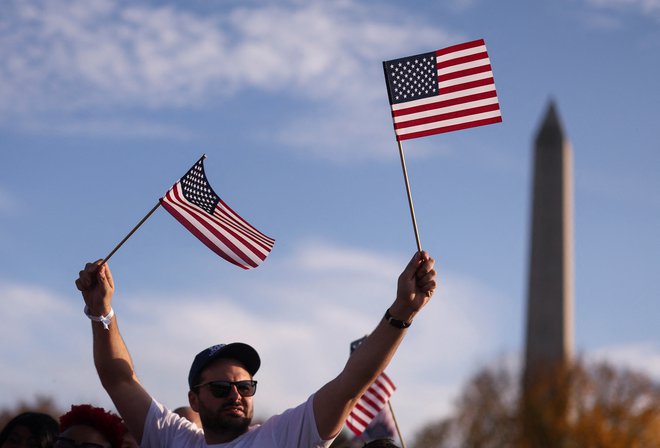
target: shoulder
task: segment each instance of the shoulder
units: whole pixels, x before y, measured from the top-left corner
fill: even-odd
[[[288,409],[282,413],[274,416],[265,421],[258,429],[262,434],[275,442],[275,446],[284,447],[305,447],[310,446],[319,447],[328,446],[331,441],[324,441],[319,435],[314,414],[314,395],[311,395],[306,401],[295,407]]]

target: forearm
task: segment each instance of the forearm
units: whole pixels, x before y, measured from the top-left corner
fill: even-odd
[[[102,385],[110,397],[119,413],[126,423],[134,437],[140,442],[143,434],[145,419],[152,399],[139,382],[134,370],[132,360],[125,343],[120,333],[116,315],[106,330],[100,322],[92,322],[94,362]]]
[[[117,316],[114,316],[106,330],[101,322],[92,322],[93,344],[93,354],[95,366],[103,387],[112,395],[112,389],[119,386],[121,383],[136,382],[137,380],[134,372],[133,365],[129,352],[119,331]],[[94,314],[95,315],[107,315],[109,310],[102,313]]]
[[[355,351],[350,357],[341,373],[317,392],[314,402],[314,407],[319,434],[325,438],[330,438],[338,433],[348,415],[360,397],[389,364],[413,319],[430,299],[436,286],[435,278],[434,261],[424,252],[418,252],[413,257],[399,277],[395,302],[389,307],[390,318],[381,317],[375,329]]]
[[[407,328],[398,328],[392,325],[382,317],[373,331],[360,345],[349,358],[341,375],[343,384],[342,390],[347,394],[346,398],[359,398],[369,385],[378,377],[390,362],[407,332]],[[396,302],[390,308],[393,317],[408,322],[412,320],[412,313],[397,312]]]
[[[135,374],[132,361],[127,348],[119,331],[117,315],[110,317],[114,287],[114,281],[107,265],[98,260],[94,263],[87,263],[84,270],[80,272],[75,284],[82,293],[86,306],[86,311],[92,320],[93,350],[94,361],[100,381],[133,435],[139,441],[141,440],[146,416],[152,401],[150,396],[141,386]]]
[[[329,438],[337,434],[341,429],[348,415],[364,392],[386,368],[407,333],[407,329],[392,326],[382,317],[373,331],[351,355],[341,373],[317,392],[315,399],[315,409],[318,429],[321,436],[325,438]],[[393,316],[398,319],[409,321],[412,317],[412,312],[407,319],[403,314],[394,314],[398,308],[393,305],[390,309]]]

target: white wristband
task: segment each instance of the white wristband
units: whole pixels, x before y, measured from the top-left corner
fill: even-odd
[[[85,314],[90,320],[102,323],[105,330],[109,330],[109,325],[114,315],[114,310],[111,308],[109,312],[106,316],[94,316],[89,313],[89,309],[87,304],[84,309]]]

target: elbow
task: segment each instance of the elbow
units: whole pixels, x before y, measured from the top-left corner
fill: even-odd
[[[107,391],[109,391],[128,383],[137,382],[137,378],[131,364],[122,359],[114,359],[106,363],[97,363],[96,366],[98,376],[103,387]]]

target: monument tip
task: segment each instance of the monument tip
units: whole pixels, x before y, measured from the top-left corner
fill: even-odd
[[[539,144],[555,143],[560,142],[564,139],[564,133],[558,113],[555,101],[550,99],[547,106],[544,118],[537,134],[536,139],[537,146]]]

